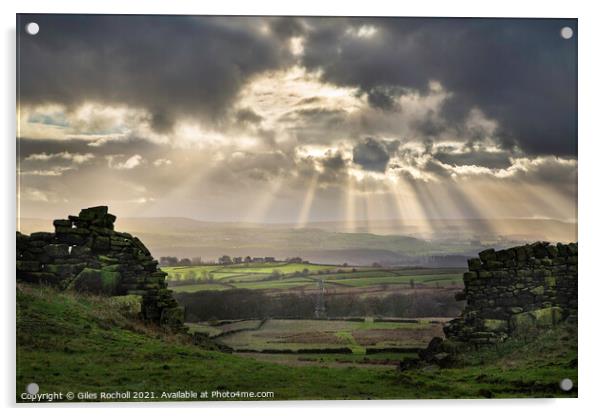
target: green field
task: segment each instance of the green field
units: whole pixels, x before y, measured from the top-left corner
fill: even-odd
[[[268,275],[275,271],[285,274],[292,274],[296,272],[302,272],[306,270],[310,272],[316,272],[320,270],[350,270],[350,267],[342,267],[330,265],[321,265],[305,263],[292,263],[279,262],[275,263],[258,263],[223,265],[182,266],[170,267],[162,267],[163,270],[168,273],[168,279],[173,280],[178,273],[183,277],[192,273],[197,278],[206,279],[213,275],[213,280],[220,280],[240,276]]]
[[[254,329],[262,322],[259,320],[240,320],[233,322],[224,324],[196,323],[188,323],[186,324],[189,329],[191,333],[199,332],[207,335],[211,337],[218,336],[223,333],[234,330],[247,329]]]
[[[265,350],[289,350],[294,351],[307,348],[320,348],[325,349],[343,347],[348,347],[355,353],[363,355],[366,348],[404,347],[408,348],[425,347],[434,336],[442,336],[442,323],[432,323],[423,320],[416,323],[384,322],[374,322],[370,320],[363,322],[340,320],[302,320],[270,319],[258,330],[251,330],[223,336],[219,338],[221,342],[237,350],[241,349],[258,351]]]
[[[337,279],[331,279],[333,280],[340,284],[356,287],[363,287],[379,285],[410,285],[412,280],[417,284],[426,285],[437,285],[438,282],[440,285],[461,284],[462,282],[462,273],[455,273],[457,274],[433,275],[399,276],[382,276],[355,278]],[[325,282],[330,282],[330,279],[325,279]]]
[[[161,268],[167,273],[171,289],[177,292],[192,292],[206,290],[250,289],[255,290],[277,289],[286,290],[306,288],[316,288],[318,280],[324,280],[327,287],[336,287],[363,288],[387,285],[417,285],[426,287],[433,286],[452,286],[461,284],[463,269],[453,268],[430,269],[426,268],[407,268],[391,269],[372,267],[357,267],[279,262],[281,263],[266,263],[231,265],[215,265],[168,267]]]
[[[40,393],[57,392],[150,391],[159,399],[162,392],[191,390],[202,391],[274,391],[273,400],[454,398],[505,397],[576,397],[578,392],[576,328],[564,326],[545,332],[531,341],[511,340],[495,348],[485,348],[459,356],[463,366],[447,369],[432,367],[399,372],[392,366],[359,367],[341,361],[335,366],[326,365],[329,360],[362,360],[360,354],[346,357],[306,355],[304,365],[275,364],[255,358],[224,353],[191,344],[188,337],[170,335],[130,317],[119,306],[119,300],[57,291],[43,287],[19,284],[17,291],[16,400],[21,401],[20,394],[30,382],[35,381],[40,387]],[[575,388],[569,392],[560,391],[558,381],[567,377],[573,380]],[[354,333],[361,330],[363,322],[351,329],[346,323],[332,330]],[[287,332],[286,325],[279,323],[278,331]],[[337,336],[343,341],[347,336]]]
[[[170,289],[176,292],[193,292],[207,290],[215,291],[232,289],[232,287],[224,285],[209,283],[198,283],[200,284],[195,284],[179,286],[170,286]]]

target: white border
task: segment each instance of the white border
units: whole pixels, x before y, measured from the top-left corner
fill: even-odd
[[[2,290],[3,339],[0,393],[3,406],[13,406],[9,413],[21,412],[14,408],[14,303],[15,157],[15,18],[16,12],[163,14],[348,15],[521,17],[579,17],[579,240],[581,252],[580,269],[579,400],[504,400],[488,401],[478,400],[324,402],[127,404],[125,410],[111,406],[111,412],[130,413],[137,407],[149,414],[164,414],[168,407],[179,414],[194,405],[194,414],[238,412],[251,415],[282,414],[305,415],[309,412],[330,413],[341,411],[351,415],[363,415],[373,409],[380,414],[389,413],[452,414],[505,415],[519,411],[544,412],[548,415],[593,413],[599,401],[601,332],[599,303],[602,295],[602,263],[597,260],[602,247],[600,223],[601,207],[600,159],[602,152],[599,120],[602,66],[600,50],[602,16],[595,2],[562,1],[528,2],[524,0],[509,0],[496,2],[460,0],[398,2],[375,0],[364,2],[309,0],[294,2],[253,0],[249,1],[220,0],[216,2],[148,0],[142,2],[117,0],[73,1],[22,0],[16,4],[1,2],[3,31],[1,77],[3,97],[0,101],[3,131],[1,182],[3,199],[1,220]],[[45,414],[81,413],[83,409],[72,406],[40,406]],[[89,405],[84,412],[92,414],[106,414],[107,405]],[[32,412],[31,407],[20,411]]]

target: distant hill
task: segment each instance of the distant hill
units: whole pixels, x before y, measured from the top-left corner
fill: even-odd
[[[388,220],[356,221],[353,225],[354,232],[367,232],[380,235],[403,235],[436,241],[447,240],[478,240],[482,242],[497,241],[501,239],[516,241],[532,241],[541,240],[553,242],[572,242],[577,241],[577,224],[553,219],[445,219],[411,220]],[[308,227],[341,232],[348,232],[348,225],[343,222],[314,222],[308,224]]]
[[[392,221],[357,222],[353,225],[357,232],[346,232],[347,224],[340,222],[315,222],[302,229],[297,229],[291,224],[220,223],[201,221],[185,218],[117,218],[116,230],[129,232],[141,238],[156,257],[170,255],[181,257],[191,257],[200,256],[205,259],[215,259],[224,254],[235,256],[270,256],[281,258],[298,256],[316,263],[330,263],[369,264],[373,262],[414,265],[418,264],[446,266],[445,257],[454,256],[455,266],[463,256],[473,256],[485,247],[517,245],[525,241],[576,241],[576,224],[544,219],[484,220],[434,220],[427,224],[423,221],[407,221],[402,224]],[[22,218],[19,229],[26,234],[36,231],[52,230],[52,220]]]

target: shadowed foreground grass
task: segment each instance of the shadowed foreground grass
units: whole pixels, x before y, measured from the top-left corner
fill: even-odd
[[[529,342],[521,340],[510,341],[496,348],[474,351],[461,357],[464,364],[463,368],[443,369],[430,367],[404,372],[358,368],[332,368],[317,366],[294,367],[261,362],[248,358],[200,348],[189,343],[187,337],[165,334],[160,329],[147,326],[128,316],[123,305],[114,299],[56,291],[47,287],[18,285],[17,293],[17,401],[25,401],[21,397],[28,383],[35,382],[40,386],[40,393],[55,392],[84,392],[143,391],[154,392],[157,399],[162,392],[193,391],[208,391],[210,400],[212,391],[274,391],[273,400],[350,399],[470,398],[497,397],[577,397],[577,357],[576,332],[574,328],[562,327],[543,333],[535,340]],[[576,387],[566,394],[559,389],[558,383],[562,378],[571,378]]]

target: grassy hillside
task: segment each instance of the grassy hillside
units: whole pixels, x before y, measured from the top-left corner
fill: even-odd
[[[248,358],[200,348],[189,343],[186,338],[161,333],[158,329],[145,326],[127,315],[128,308],[119,300],[56,291],[40,286],[19,285],[17,292],[17,401],[29,382],[39,383],[40,393],[53,392],[153,391],[158,399],[162,393],[183,390],[210,391],[273,391],[275,400],[295,399],[440,398],[463,397],[531,397],[576,396],[576,389],[567,394],[558,389],[558,380],[568,377],[577,382],[576,356],[576,336],[569,327],[549,332],[532,342],[513,341],[497,349],[486,349],[464,356],[467,367],[443,370],[432,367],[400,373],[395,370],[378,371],[361,368],[327,368],[316,366],[295,367],[261,362]]]

